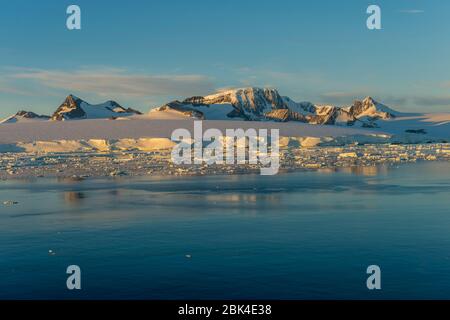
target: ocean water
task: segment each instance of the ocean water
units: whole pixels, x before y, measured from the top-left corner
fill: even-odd
[[[136,178],[71,180],[40,179],[0,182],[0,201],[17,200],[17,205],[5,206],[0,203],[0,299],[328,299],[450,299],[450,163],[429,162],[391,167],[343,169],[338,171],[303,172],[266,177],[255,175],[176,178]],[[80,265],[82,290],[69,291],[66,287],[66,268],[70,265]],[[381,290],[371,291],[366,288],[367,266],[376,264],[381,268]]]

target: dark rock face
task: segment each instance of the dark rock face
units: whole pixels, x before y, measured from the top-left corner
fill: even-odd
[[[18,112],[17,111],[16,116],[29,119],[50,119],[50,117],[45,115],[39,115],[33,112],[29,111],[24,111],[22,110]]]
[[[120,113],[130,113],[142,115],[140,114],[143,114],[139,111],[131,108],[126,108],[126,109],[116,102],[111,100],[109,101],[108,101],[104,104],[109,104],[109,106],[105,108],[113,112]]]
[[[132,113],[140,115],[142,115],[142,112],[139,111],[135,109],[131,108],[128,108],[123,112],[128,113]]]
[[[70,94],[65,100],[58,108],[54,113],[51,118],[53,120],[60,121],[77,118],[81,119],[86,117],[86,113],[84,111],[80,106],[82,100]]]
[[[268,108],[273,109],[287,109],[283,99],[275,89],[247,88],[232,91],[230,91],[206,97],[196,96],[188,98],[183,101],[184,104],[190,104],[194,106],[206,106],[214,104],[231,104],[237,111],[233,115],[239,114],[245,118],[259,117],[264,115],[265,112],[269,111]]]
[[[386,119],[395,118],[395,114],[390,112],[386,107],[380,104],[371,97],[366,97],[363,101],[355,100],[348,110],[353,116],[357,117],[366,112],[372,109],[376,112],[372,116],[368,116],[373,118],[377,117],[382,119]]]
[[[267,101],[269,101],[274,109],[287,109],[287,107],[284,102],[284,101],[280,95],[277,90],[273,89],[269,89],[265,88],[264,91],[264,96]]]
[[[272,120],[282,122],[294,121],[303,122],[307,122],[307,121],[306,117],[299,113],[292,111],[288,109],[277,109],[265,114],[265,117]]]
[[[203,113],[188,106],[181,102],[177,100],[160,107],[159,109],[160,111],[173,110],[181,113],[190,117],[201,120],[205,119]]]
[[[206,104],[204,102],[204,97],[200,96],[193,96],[195,97],[188,98],[183,101],[183,104],[191,104],[195,106],[205,106]]]
[[[356,100],[355,100],[353,104],[350,108],[349,111],[353,114],[360,114],[365,111],[366,107],[363,103],[362,101]]]

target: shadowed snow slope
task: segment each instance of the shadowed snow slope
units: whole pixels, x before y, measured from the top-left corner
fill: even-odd
[[[170,137],[173,131],[178,128],[185,128],[193,132],[194,120],[190,119],[176,120],[157,120],[149,119],[144,116],[135,117],[127,121],[117,121],[103,119],[60,122],[44,122],[28,123],[6,124],[0,126],[0,143],[64,140],[99,139],[148,138],[165,138]],[[338,136],[366,134],[371,134],[376,132],[355,128],[313,125],[298,123],[257,122],[243,121],[219,121],[207,120],[203,122],[203,130],[210,128],[215,128],[220,129],[224,134],[226,129],[241,128],[246,129],[250,128],[261,129],[280,129],[280,135],[285,136],[313,136],[317,137],[328,136]]]
[[[167,148],[173,146],[170,138],[173,131],[179,128],[187,128],[193,135],[194,119],[188,119],[177,120],[171,119],[154,119],[144,116],[135,116],[126,121],[118,121],[102,119],[71,121],[45,121],[29,123],[20,123],[4,124],[0,126],[0,152],[17,152],[21,150],[27,152],[63,152],[97,150],[101,151],[114,150],[136,150],[147,151]],[[450,141],[450,115],[439,115],[398,117],[393,120],[387,120],[388,125],[383,128],[360,128],[323,125],[313,125],[296,122],[288,123],[253,121],[224,121],[206,120],[202,121],[204,131],[210,128],[216,128],[225,133],[226,129],[280,129],[280,137],[298,138],[302,147],[309,147],[319,145],[342,145],[352,143],[409,143],[438,142]]]
[[[5,123],[13,123],[26,122],[43,121],[47,121],[51,118],[50,117],[45,115],[39,115],[33,112],[27,111],[19,111],[14,115],[7,118],[1,121],[0,120],[0,124]]]

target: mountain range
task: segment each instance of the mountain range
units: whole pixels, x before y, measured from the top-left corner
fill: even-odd
[[[311,124],[326,125],[355,126],[371,128],[379,127],[378,120],[390,120],[402,114],[376,101],[372,97],[367,97],[361,101],[357,100],[350,105],[341,107],[330,105],[321,105],[308,102],[296,102],[285,96],[281,96],[276,89],[249,87],[224,91],[206,96],[195,96],[179,101],[173,101],[151,110],[148,115],[153,116],[166,113],[175,114],[181,117],[208,120],[235,120],[258,121],[299,122]],[[37,121],[62,121],[86,119],[114,119],[142,115],[140,111],[130,108],[126,108],[113,101],[108,101],[101,104],[93,105],[73,95],[69,95],[51,116],[39,115],[30,111],[21,111],[5,119],[1,123],[11,123]]]
[[[90,104],[83,100],[73,95],[69,95],[51,116],[43,115],[39,115],[30,111],[21,111],[1,121],[0,123],[11,123],[37,121],[61,121],[87,119],[115,119],[119,117],[127,117],[133,115],[141,115],[141,112],[131,108],[125,108],[114,101],[108,101],[101,104],[95,105]]]
[[[150,113],[172,111],[194,118],[206,120],[219,120],[236,119],[254,121],[278,121],[282,122],[295,121],[312,124],[331,125],[345,125],[350,126],[357,125],[363,127],[377,127],[377,120],[386,120],[394,118],[400,113],[368,97],[361,101],[355,100],[351,106],[340,107],[329,105],[320,105],[309,102],[296,102],[288,97],[280,95],[276,89],[266,88],[256,88],[252,87],[225,91],[204,97],[198,96],[188,98],[182,101],[173,101],[151,111]]]

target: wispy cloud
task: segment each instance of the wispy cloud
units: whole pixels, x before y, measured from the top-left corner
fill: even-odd
[[[78,69],[73,71],[51,70],[27,68],[11,69],[11,72],[3,79],[10,79],[12,84],[5,85],[3,88],[15,89],[11,85],[19,80],[28,81],[46,88],[57,89],[63,90],[69,92],[76,92],[103,97],[120,97],[143,98],[151,96],[180,95],[182,96],[207,92],[213,90],[213,81],[208,76],[193,74],[176,74],[158,75],[131,73],[126,70],[113,68]]]
[[[13,85],[9,84],[7,80],[6,82],[5,79],[1,79],[3,80],[0,80],[0,92],[2,93],[16,95],[29,95],[29,92],[25,90],[21,89],[18,88]]]
[[[425,12],[424,10],[418,9],[402,9],[404,10],[399,10],[400,13],[409,14],[421,14]]]
[[[322,103],[338,104],[349,104],[355,100],[355,99],[363,97],[365,94],[362,92],[351,92],[337,91],[335,92],[326,92],[320,95],[320,98]]]
[[[122,69],[101,67],[89,68],[84,67],[71,71],[50,69],[26,68],[4,68],[0,70],[0,93],[25,96],[54,97],[60,99],[64,95],[71,93],[87,98],[114,99],[141,106],[154,106],[174,98],[183,98],[191,96],[208,94],[217,90],[215,79],[199,74],[150,74],[132,72]],[[236,80],[230,87],[249,86],[271,86],[279,89],[281,93],[299,101],[309,100],[316,103],[339,105],[349,105],[356,99],[360,99],[369,95],[393,107],[405,107],[405,111],[410,108],[433,107],[445,110],[450,106],[450,96],[445,94],[439,95],[398,95],[386,93],[375,88],[359,86],[355,87],[348,85],[342,86],[342,90],[335,90],[327,79],[322,74],[278,72],[268,70],[260,71],[249,68],[243,68],[235,72]],[[441,87],[445,88],[450,87],[450,83],[441,83]]]
[[[449,106],[450,108],[450,96],[427,96],[425,97],[417,97],[413,98],[413,100],[416,105],[429,106]]]

